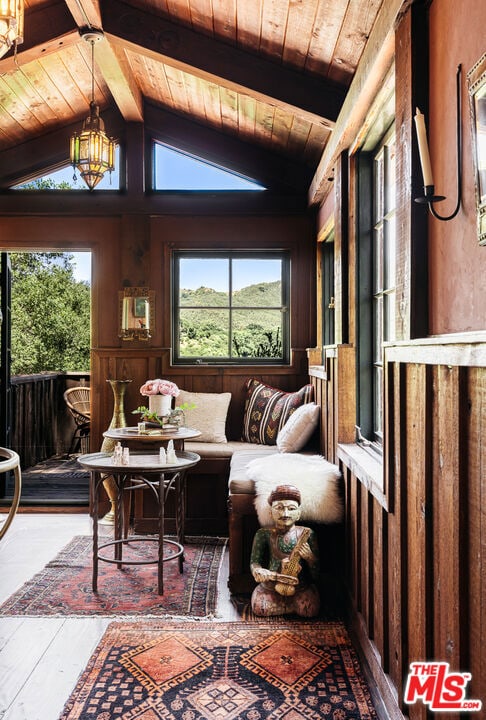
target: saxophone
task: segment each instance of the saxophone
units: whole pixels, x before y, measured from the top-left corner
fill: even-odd
[[[304,528],[285,566],[285,573],[278,573],[282,578],[289,577],[297,578],[301,568],[300,561],[300,551],[305,542],[307,542],[310,535],[310,528]],[[291,585],[283,581],[277,581],[275,585],[275,591],[284,596],[290,596],[295,594],[295,585]]]

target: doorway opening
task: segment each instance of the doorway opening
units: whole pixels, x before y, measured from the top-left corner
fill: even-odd
[[[77,452],[89,450],[89,431],[83,434],[83,444],[76,443],[76,424],[64,398],[65,391],[76,386],[90,387],[91,309],[91,251],[58,250],[49,252],[12,250],[1,254],[2,288],[1,307],[2,311],[0,397],[2,413],[0,432],[0,445],[13,450],[20,455],[22,475],[21,505],[88,505],[88,476],[76,462]],[[0,480],[0,504],[7,504],[13,492],[13,479],[7,475]]]

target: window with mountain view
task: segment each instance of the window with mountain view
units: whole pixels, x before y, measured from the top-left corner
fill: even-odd
[[[217,252],[197,253],[180,251],[174,254],[174,318],[173,333],[174,361],[180,363],[217,363],[226,362],[237,363],[258,362],[287,363],[289,356],[289,259],[286,253],[264,252]]]

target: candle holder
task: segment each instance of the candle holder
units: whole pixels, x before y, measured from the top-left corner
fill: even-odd
[[[435,203],[443,201],[447,197],[435,194],[435,187],[433,184],[424,186],[424,195],[413,199],[420,204],[427,204],[432,215],[437,219],[443,221],[447,221],[453,219],[459,211],[461,203],[462,189],[462,137],[461,114],[461,65],[457,67],[456,80],[456,134],[457,156],[457,202],[454,210],[449,216],[441,216],[434,208]]]

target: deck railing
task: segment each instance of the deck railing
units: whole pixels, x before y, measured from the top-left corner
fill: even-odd
[[[58,372],[47,372],[33,375],[20,375],[11,377],[12,394],[12,403],[11,448],[19,454],[22,469],[28,468],[45,459],[68,452],[75,427],[74,422],[64,402],[63,395],[66,389],[79,385],[89,385],[90,373]]]

